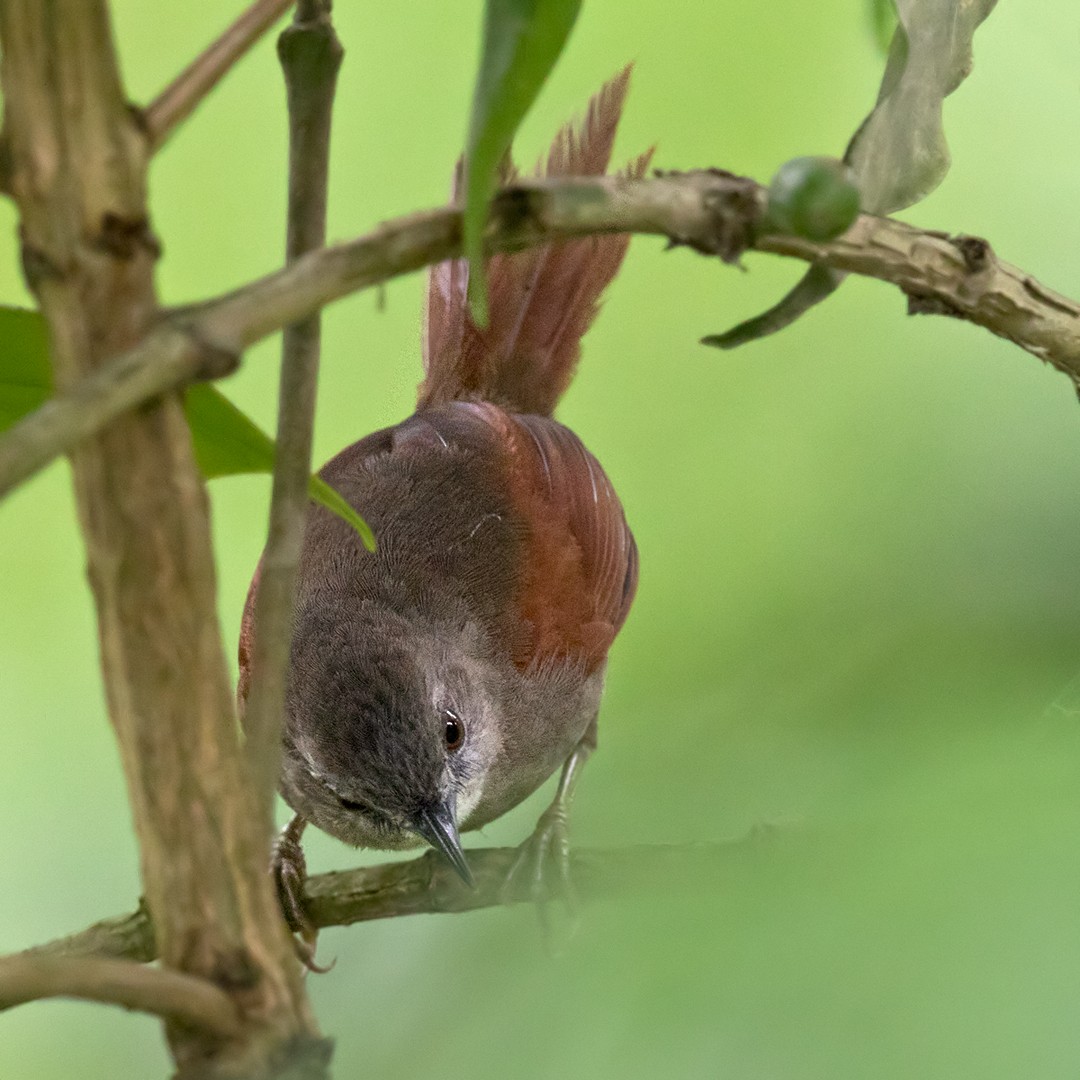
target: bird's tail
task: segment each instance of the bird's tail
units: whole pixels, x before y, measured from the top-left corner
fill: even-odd
[[[451,260],[431,268],[424,321],[424,380],[418,391],[418,407],[430,407],[458,399],[487,400],[516,412],[550,415],[572,378],[580,355],[580,341],[598,312],[600,294],[617,273],[630,241],[626,234],[569,240],[513,254],[497,254],[488,261],[489,324],[481,329],[472,320],[467,303],[468,265],[464,259]],[[537,164],[536,175],[552,177],[602,175],[608,164],[631,73],[629,65],[593,96],[581,124],[568,123],[558,132],[545,160]],[[625,176],[642,176],[653,154],[651,149],[627,165]],[[504,185],[519,175],[508,159],[501,172]],[[460,188],[460,166],[454,185],[455,202]]]

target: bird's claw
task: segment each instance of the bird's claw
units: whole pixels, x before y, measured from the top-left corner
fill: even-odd
[[[296,956],[308,971],[326,974],[333,966],[333,961],[328,965],[320,965],[315,961],[318,931],[307,916],[304,904],[304,891],[307,878],[306,861],[300,841],[303,825],[298,826],[295,818],[277,837],[272,849],[271,873],[281,909],[287,925],[292,932]]]
[[[520,899],[524,892],[535,903],[545,941],[552,952],[558,952],[576,934],[580,921],[580,906],[577,891],[572,878],[567,809],[561,800],[555,800],[540,817],[533,832],[520,846],[502,887],[502,897],[505,903]],[[567,922],[558,932],[551,918],[550,903],[553,899],[561,901],[567,915]]]

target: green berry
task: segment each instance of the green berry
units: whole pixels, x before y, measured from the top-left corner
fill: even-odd
[[[766,224],[770,229],[789,233],[819,242],[831,240],[846,231],[859,214],[860,198],[852,172],[845,163],[836,159],[824,157],[799,157],[791,160],[782,165],[773,178],[768,190]]]

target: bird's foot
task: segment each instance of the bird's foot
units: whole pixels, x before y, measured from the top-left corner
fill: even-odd
[[[503,885],[502,900],[508,903],[522,898],[523,892],[535,902],[547,948],[554,954],[562,951],[575,934],[580,924],[580,905],[571,872],[571,857],[568,830],[569,810],[582,768],[596,746],[596,722],[594,717],[583,736],[564,763],[554,799],[539,819],[530,837],[520,846]],[[558,931],[551,919],[549,900],[561,899],[567,918]],[[525,878],[529,883],[523,888]]]
[[[307,916],[304,903],[304,891],[307,878],[306,861],[300,841],[306,821],[297,815],[282,831],[276,839],[272,849],[271,872],[279,902],[286,922],[292,932],[297,957],[307,970],[319,973],[328,972],[334,964],[320,965],[315,961],[318,931]]]
[[[524,894],[535,903],[545,941],[552,953],[560,952],[575,934],[580,923],[578,895],[572,879],[567,807],[563,798],[557,797],[539,818],[533,832],[520,846],[502,887],[502,899],[508,903],[522,898]],[[553,899],[561,902],[568,919],[557,928],[552,919],[550,903]]]

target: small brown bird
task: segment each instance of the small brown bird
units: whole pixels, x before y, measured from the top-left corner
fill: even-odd
[[[466,301],[467,263],[454,259],[431,269],[424,338],[425,377],[413,416],[345,448],[320,473],[367,519],[378,547],[370,554],[347,524],[318,506],[310,510],[300,565],[286,705],[281,793],[296,813],[279,846],[277,870],[287,914],[296,928],[303,927],[301,833],[307,821],[353,846],[402,850],[427,841],[443,853],[467,882],[471,877],[458,832],[481,827],[524,800],[562,765],[558,794],[522,853],[538,874],[552,855],[566,878],[566,809],[582,764],[596,744],[596,722],[608,652],[633,600],[639,571],[635,544],[612,484],[577,435],[551,417],[579,362],[580,342],[627,250],[628,236],[609,236],[564,242],[489,260],[490,321],[484,329],[472,322]],[[560,130],[539,173],[549,176],[598,175],[605,171],[629,81],[628,67],[592,98],[582,126]],[[256,573],[245,609],[239,650],[241,710],[248,692]],[[652,151],[630,164],[629,175],[643,174]]]

